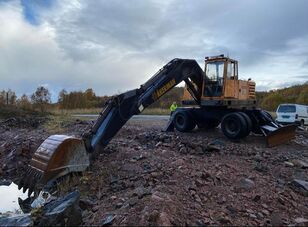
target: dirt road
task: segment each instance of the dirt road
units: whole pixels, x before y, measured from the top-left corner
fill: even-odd
[[[62,187],[62,193],[77,188],[81,191],[81,200],[80,204],[83,211],[83,220],[85,225],[100,225],[107,220],[111,220],[112,225],[201,225],[269,225],[296,224],[308,217],[307,185],[303,183],[308,181],[307,167],[308,157],[308,132],[298,132],[295,140],[287,144],[272,148],[267,148],[262,137],[251,135],[244,140],[235,143],[226,139],[218,129],[207,131],[196,130],[191,133],[182,133],[176,132],[166,133],[160,132],[168,119],[141,119],[135,118],[128,122],[106,148],[100,151],[89,170],[76,182],[68,187]],[[0,142],[2,170],[2,177],[15,179],[19,177],[23,168],[40,142],[51,133],[42,127],[34,128],[10,127],[0,125]],[[90,121],[75,120],[69,123],[63,123],[59,132],[80,135],[89,126]]]
[[[169,117],[169,115],[145,115],[141,114],[139,115],[134,115],[131,120],[143,120],[149,122],[160,120],[164,121],[168,121]],[[99,116],[96,114],[73,114],[72,117],[82,118],[86,119],[90,119],[94,120]]]

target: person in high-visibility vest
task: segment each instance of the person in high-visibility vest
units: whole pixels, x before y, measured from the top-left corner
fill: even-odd
[[[171,106],[170,107],[171,114],[170,112],[171,116],[176,109],[177,109],[177,105],[176,102],[173,102]]]

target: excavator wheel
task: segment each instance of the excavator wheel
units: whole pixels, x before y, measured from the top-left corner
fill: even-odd
[[[88,154],[85,148],[83,140],[71,136],[61,135],[52,135],[45,140],[36,151],[33,156],[28,167],[24,176],[18,184],[19,189],[23,188],[24,193],[29,188],[28,195],[31,195],[33,191],[38,191],[44,187],[48,182],[55,180],[60,177],[73,172],[80,172],[84,171],[88,167],[90,163]]]
[[[246,113],[242,112],[237,112],[243,117],[244,117],[247,127],[247,129],[245,133],[243,133],[243,138],[249,135],[252,129],[252,122],[250,118]]]
[[[188,113],[184,111],[179,111],[181,112],[177,112],[174,118],[174,124],[176,129],[181,132],[187,132],[193,130],[195,128],[196,124]]]
[[[222,120],[221,127],[222,131],[227,138],[236,140],[244,137],[248,130],[246,121],[244,117],[239,113],[233,112],[235,113],[230,113],[224,116]]]

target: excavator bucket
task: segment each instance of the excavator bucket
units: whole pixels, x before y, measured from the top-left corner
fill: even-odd
[[[269,126],[265,126],[261,126],[262,128],[266,127],[267,132],[269,132],[266,135],[266,142],[268,147],[273,147],[278,145],[283,144],[295,138],[295,131],[297,126],[295,125],[289,125],[285,126],[281,126],[277,128]]]
[[[36,151],[33,156],[28,167],[27,172],[18,184],[19,188],[23,188],[24,193],[29,188],[28,195],[30,196],[34,190],[43,188],[46,183],[57,178],[65,175],[72,172],[80,172],[86,170],[90,163],[89,156],[85,148],[83,140],[74,137],[63,135],[52,135],[45,140]]]

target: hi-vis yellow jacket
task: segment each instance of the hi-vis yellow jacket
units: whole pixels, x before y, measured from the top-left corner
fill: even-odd
[[[177,106],[177,104],[172,104],[170,107],[170,111],[172,111],[172,112],[176,110]]]

